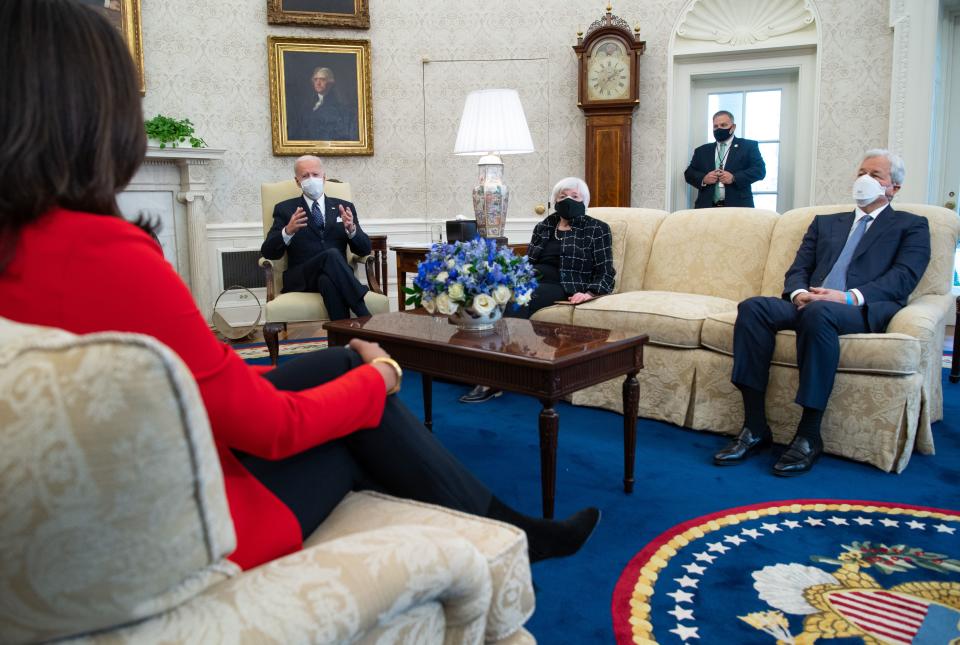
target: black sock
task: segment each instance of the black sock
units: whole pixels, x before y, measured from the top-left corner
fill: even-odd
[[[801,436],[808,439],[812,445],[822,445],[820,430],[821,423],[824,412],[813,408],[804,407],[800,421],[798,425],[796,436]]]
[[[486,517],[510,523],[526,532],[528,540],[529,559],[531,563],[550,558],[567,556],[577,552],[590,536],[600,519],[600,511],[592,507],[584,509],[563,521],[541,519],[525,515],[511,508],[494,496],[491,500]]]
[[[745,386],[740,386],[743,401],[744,413],[744,425],[755,432],[763,432],[768,429],[765,412],[765,393]]]

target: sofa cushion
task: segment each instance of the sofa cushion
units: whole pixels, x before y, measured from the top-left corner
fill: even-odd
[[[304,541],[305,548],[345,536],[388,526],[412,525],[441,527],[454,532],[471,542],[485,557],[489,565],[493,588],[493,596],[487,621],[485,640],[489,642],[503,639],[518,631],[534,610],[534,598],[528,557],[526,536],[522,530],[512,525],[411,500],[401,499],[370,491],[347,495],[315,532]]]
[[[759,294],[771,239],[778,216],[775,212],[750,208],[717,208],[678,211],[667,216],[657,231],[642,288],[649,291],[687,292],[739,301]]]
[[[614,293],[637,290],[641,289],[653,242],[659,227],[669,213],[662,210],[643,208],[595,207],[589,210],[590,215],[607,223],[611,228],[614,265],[616,272]]]
[[[737,303],[728,299],[696,294],[658,291],[634,291],[602,297],[576,306],[573,315],[573,324],[625,331],[648,335],[650,343],[681,348],[698,348],[700,344],[701,327],[703,322],[709,315],[732,310],[735,315]]]
[[[0,642],[47,640],[127,623],[165,611],[240,570],[224,559],[235,547],[235,538],[223,488],[223,479],[202,401],[188,369],[172,351],[150,338],[134,334],[104,333],[76,336],[63,331],[23,325],[0,319],[0,500],[0,541],[3,551],[0,568]]]
[[[840,339],[840,363],[837,371],[899,375],[910,375],[920,370],[921,351],[919,340],[905,334],[895,333],[874,334],[864,333],[844,335]],[[736,315],[735,311],[710,316],[704,323],[702,333],[702,343],[704,347],[733,356],[733,331]],[[797,367],[796,348],[796,333],[790,329],[778,333],[772,363],[785,366]]]
[[[288,292],[279,295],[265,305],[265,322],[306,322],[330,319],[322,298],[319,293],[299,292]],[[365,296],[364,301],[371,313],[385,313],[389,311],[389,301],[387,296],[369,290]]]

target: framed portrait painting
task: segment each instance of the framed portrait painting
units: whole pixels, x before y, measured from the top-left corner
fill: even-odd
[[[370,27],[369,0],[267,0],[268,24],[303,25],[366,28]]]
[[[369,40],[340,40],[270,36],[268,40],[269,78],[273,149],[275,155],[373,155],[373,144],[370,45]]]
[[[145,82],[141,31],[140,0],[79,0],[82,5],[87,6],[105,16],[121,33],[129,49],[137,70],[141,95],[145,93]]]

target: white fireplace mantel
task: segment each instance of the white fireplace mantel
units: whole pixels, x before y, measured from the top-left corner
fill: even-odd
[[[151,146],[147,150],[145,161],[130,183],[117,199],[122,212],[131,219],[143,214],[160,220],[162,226],[159,236],[165,255],[191,289],[200,311],[209,319],[213,303],[209,288],[206,230],[207,226],[207,210],[212,198],[210,175],[212,161],[223,161],[225,150],[205,148],[160,148]]]

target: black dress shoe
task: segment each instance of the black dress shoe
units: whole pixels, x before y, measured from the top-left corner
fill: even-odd
[[[485,402],[502,394],[501,390],[486,386],[476,385],[469,393],[464,395],[459,398],[459,401],[465,403],[480,403]]]
[[[714,464],[722,466],[740,464],[750,455],[770,446],[772,442],[772,433],[768,427],[760,432],[756,432],[744,426],[737,438],[720,451],[714,455]]]
[[[778,476],[789,477],[800,475],[809,471],[822,453],[822,442],[800,436],[796,436],[786,450],[773,467],[773,473]]]

